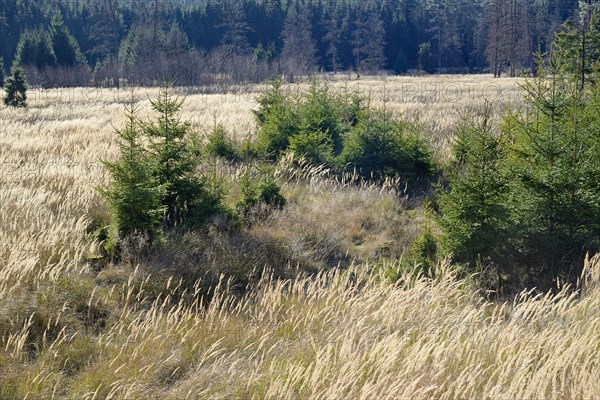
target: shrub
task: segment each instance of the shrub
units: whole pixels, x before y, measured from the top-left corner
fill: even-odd
[[[347,168],[356,168],[363,177],[376,179],[380,179],[390,176],[399,176],[409,182],[414,182],[418,179],[430,177],[433,172],[433,164],[430,152],[420,137],[416,126],[407,122],[394,120],[389,113],[385,111],[367,111],[363,112],[357,124],[352,130],[346,140],[339,162]]]
[[[18,67],[14,67],[12,70],[12,75],[6,80],[4,88],[6,93],[4,99],[5,105],[13,107],[27,107],[27,97],[26,93],[27,89],[27,85],[24,74],[22,69]]]
[[[206,154],[213,156],[222,157],[228,160],[235,160],[238,156],[235,144],[228,136],[228,132],[222,124],[215,125],[208,138],[205,148]]]
[[[238,210],[245,215],[260,206],[265,206],[272,209],[281,209],[286,205],[286,200],[281,192],[281,188],[277,181],[270,175],[266,174],[260,179],[253,178],[247,170],[241,181],[241,187],[242,197],[237,205]]]

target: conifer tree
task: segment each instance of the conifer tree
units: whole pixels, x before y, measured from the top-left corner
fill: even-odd
[[[55,66],[57,61],[49,36],[46,31],[40,28],[37,29],[25,31],[21,36],[17,48],[15,58],[13,64],[21,67],[30,66],[34,66],[40,69],[49,66]]]
[[[343,17],[337,12],[334,11],[324,23],[325,34],[323,38],[324,43],[328,46],[325,55],[329,64],[329,66],[334,72],[338,72],[342,67],[342,59],[341,48],[348,26],[347,19]]]
[[[79,45],[68,29],[65,25],[61,14],[57,12],[52,18],[49,33],[53,51],[56,58],[57,65],[68,66],[72,66],[76,64],[81,64],[85,63],[85,59],[79,47]]]
[[[557,35],[553,50],[556,57],[556,61],[560,63],[564,71],[577,76],[580,83],[580,90],[584,87],[586,82],[591,78],[595,65],[600,57],[600,17],[598,5],[593,5],[587,2],[580,2],[579,23],[577,24],[568,19],[563,25],[563,29]]]
[[[355,67],[358,72],[376,72],[384,68],[387,61],[384,53],[385,45],[385,27],[383,22],[379,15],[373,10],[365,14],[360,13],[355,22],[355,28],[352,34],[352,44],[353,46],[352,53],[355,59]]]
[[[156,121],[143,125],[144,134],[150,139],[149,149],[153,161],[154,175],[157,180],[166,190],[163,202],[165,209],[165,216],[163,220],[163,225],[168,228],[183,224],[197,226],[205,222],[207,218],[221,209],[222,192],[220,188],[215,182],[211,182],[198,176],[199,159],[194,156],[194,147],[189,136],[191,128],[190,124],[181,120],[178,115],[183,101],[173,96],[171,82],[163,82],[158,99],[151,102],[152,107],[159,115]]]
[[[528,262],[542,269],[548,277],[565,276],[571,272],[575,278],[587,252],[597,251],[600,233],[598,222],[600,211],[600,188],[598,181],[600,174],[600,159],[597,149],[600,138],[597,127],[600,120],[597,102],[600,90],[596,84],[590,85],[589,90],[581,91],[579,76],[570,72],[565,73],[560,63],[552,56],[546,66],[539,68],[540,74],[533,80],[527,81],[523,88],[526,94],[527,113],[512,113],[505,120],[504,129],[511,138],[511,173],[517,186],[513,190],[514,204],[518,205],[517,216],[525,238],[525,256]]]
[[[135,233],[146,234],[151,241],[160,236],[159,228],[164,212],[163,200],[165,189],[154,175],[154,170],[151,158],[143,146],[143,136],[137,116],[137,109],[132,102],[126,109],[127,122],[124,129],[115,131],[119,137],[120,159],[114,162],[103,162],[112,177],[111,185],[101,190],[108,201],[114,221],[117,236],[122,238]]]
[[[270,158],[275,158],[289,146],[290,137],[298,132],[299,118],[295,106],[284,92],[281,78],[277,78],[271,84],[271,86],[258,100],[260,108],[254,112],[259,128],[257,144],[258,149]]]
[[[282,34],[283,46],[281,57],[284,69],[287,73],[310,74],[317,68],[317,49],[316,42],[312,35],[312,27],[309,4],[297,5],[291,7],[286,17]]]
[[[480,259],[496,263],[507,262],[503,257],[507,255],[506,249],[510,227],[510,209],[508,205],[508,179],[503,170],[503,164],[507,155],[507,150],[502,137],[494,131],[491,116],[491,110],[489,104],[479,115],[465,118],[458,129],[455,143],[452,147],[454,162],[449,177],[449,189],[440,195],[439,204],[442,217],[440,223],[444,233],[442,244],[445,253],[453,255],[456,262],[468,264],[472,270]]]
[[[228,56],[235,55],[248,55],[251,51],[251,47],[248,39],[248,35],[252,30],[247,22],[243,3],[236,0],[230,0],[223,3],[223,16],[224,22],[220,26],[223,30],[223,36],[219,45]]]
[[[12,75],[6,80],[4,88],[6,93],[4,99],[3,98],[5,105],[13,107],[27,107],[27,94],[26,96],[27,85],[24,74],[22,69],[18,67],[14,67],[12,71]]]

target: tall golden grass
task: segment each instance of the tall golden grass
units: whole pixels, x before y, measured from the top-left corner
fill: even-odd
[[[598,397],[600,296],[597,279],[599,263],[593,260],[582,283],[585,294],[568,287],[553,295],[522,293],[510,303],[489,304],[442,265],[435,280],[406,274],[393,286],[383,276],[363,267],[273,283],[267,274],[243,299],[228,295],[225,282],[208,307],[175,301],[176,281],[164,295],[139,311],[124,306],[117,320],[108,330],[96,335],[63,328],[37,359],[30,361],[23,350],[31,317],[14,333],[3,339],[3,396],[39,398],[154,398],[177,399],[228,398],[283,399],[360,398],[419,399],[441,398],[532,399],[589,399]],[[135,273],[119,288],[91,293],[88,304],[119,303],[127,304],[144,296],[144,290],[134,286]]]
[[[404,271],[393,285],[382,272],[400,266],[393,263],[368,264],[372,257],[386,250],[399,255],[419,232],[419,211],[408,211],[394,181],[385,186],[355,185],[329,176],[325,170],[306,168],[301,175],[283,163],[277,167],[290,203],[287,208],[249,229],[258,237],[275,237],[309,258],[329,257],[325,249],[350,254],[356,265],[284,281],[272,281],[268,271],[241,298],[225,279],[207,298],[201,283],[155,278],[136,264],[116,264],[99,272],[90,267],[88,256],[98,253],[98,244],[88,237],[91,222],[107,220],[108,210],[95,188],[109,179],[99,160],[116,158],[118,149],[113,128],[123,125],[123,105],[131,97],[129,90],[89,89],[30,90],[30,106],[27,110],[0,109],[0,398],[133,398],[278,398],[392,398],[587,399],[600,397],[600,261],[589,261],[579,287],[565,287],[555,294],[522,293],[509,303],[490,303],[465,280],[455,277],[446,263],[439,266],[433,280]],[[375,103],[421,121],[442,155],[451,139],[452,127],[461,113],[490,100],[499,114],[506,104],[518,104],[517,80],[492,80],[487,77],[366,78],[358,82],[335,78],[331,83],[333,90],[360,90],[371,95]],[[253,137],[255,128],[251,111],[263,86],[254,86],[223,94],[201,94],[187,88],[183,116],[202,132],[221,122],[238,141]],[[133,96],[142,107],[142,118],[149,118],[149,98],[156,98],[156,89],[135,89]],[[229,171],[229,179],[234,181],[240,172]],[[287,86],[291,92],[305,86]],[[308,236],[316,245],[306,247]]]

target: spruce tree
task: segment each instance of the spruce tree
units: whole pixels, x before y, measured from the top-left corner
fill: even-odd
[[[317,55],[318,53],[317,44],[312,35],[311,13],[308,4],[296,4],[295,6],[291,6],[284,23],[282,35],[283,47],[281,53],[281,60],[283,69],[286,73],[291,74],[307,75],[315,71],[317,67]]]
[[[594,252],[598,250],[600,203],[600,157],[598,153],[600,113],[598,109],[599,88],[595,83],[582,90],[580,81],[581,75],[563,70],[560,62],[551,57],[545,68],[539,67],[540,75],[523,86],[527,107],[525,114],[512,113],[505,119],[504,130],[511,138],[511,175],[515,178],[514,201],[524,238],[524,255],[527,262],[540,269],[550,279],[560,275],[575,278],[587,252]]]
[[[503,166],[507,156],[507,151],[503,136],[494,131],[491,116],[491,110],[489,104],[479,115],[469,116],[461,124],[457,130],[456,139],[452,147],[454,159],[449,176],[449,190],[441,192],[439,199],[439,204],[441,215],[440,224],[443,230],[442,248],[445,254],[452,254],[455,261],[468,265],[472,271],[480,260],[497,264],[503,263],[510,264],[506,258],[510,231],[510,208],[508,204],[509,181]]]
[[[349,133],[345,140],[343,150],[339,158],[338,162],[347,168],[354,169],[366,179],[384,179],[388,177],[399,176],[406,182],[413,184],[420,180],[429,178],[433,172],[433,165],[430,153],[419,135],[419,131],[416,125],[408,122],[395,120],[389,111],[368,109],[360,112],[357,123]]]
[[[72,66],[76,64],[81,64],[85,63],[85,59],[79,47],[79,45],[66,26],[60,13],[56,13],[52,18],[49,33],[53,51],[56,57],[57,65],[68,66]]]
[[[259,109],[254,111],[259,129],[258,134],[257,149],[269,158],[277,158],[280,154],[288,148],[290,139],[298,131],[299,121],[298,113],[296,111],[296,106],[284,92],[283,87],[282,80],[279,77],[272,82],[270,87],[263,95],[258,98]]]
[[[191,226],[198,226],[205,222],[208,217],[220,210],[221,206],[222,194],[219,186],[213,181],[201,178],[198,174],[199,160],[194,154],[194,147],[190,139],[191,125],[187,122],[182,121],[178,115],[183,101],[175,97],[172,92],[172,83],[163,81],[158,99],[151,102],[152,107],[159,115],[156,121],[143,125],[144,134],[150,139],[149,148],[154,165],[154,174],[159,184],[164,186],[166,191],[163,201],[165,208],[164,227],[169,228],[184,224]]]
[[[354,30],[352,34],[352,53],[354,57],[356,71],[361,73],[370,72],[370,73],[377,72],[385,68],[387,61],[385,55],[385,48],[386,44],[385,37],[385,25],[378,13],[374,11],[368,12],[360,12],[355,22]]]
[[[13,107],[27,107],[27,94],[26,96],[27,85],[24,74],[22,69],[18,67],[14,67],[12,70],[12,75],[6,80],[4,88],[6,93],[4,99],[3,98],[5,105]]]
[[[38,28],[38,29],[25,31],[21,36],[18,44],[13,65],[17,65],[22,67],[29,66],[34,66],[39,69],[42,69],[49,66],[55,66],[57,61],[50,39],[50,37],[45,30]]]
[[[113,179],[110,185],[100,190],[108,200],[118,237],[123,238],[135,233],[148,235],[151,241],[160,236],[159,226],[162,221],[164,210],[162,203],[165,191],[164,185],[160,185],[154,174],[154,169],[150,155],[143,146],[143,136],[137,116],[137,109],[132,102],[126,109],[127,122],[124,129],[115,131],[119,137],[120,159],[114,162],[103,162]]]
[[[583,89],[586,83],[591,79],[600,55],[600,15],[596,5],[593,9],[588,3],[580,2],[579,19],[579,24],[575,24],[572,20],[568,20],[563,24],[563,28],[561,32],[557,33],[553,48],[555,60],[560,63],[563,71],[576,76],[579,82],[580,89]]]

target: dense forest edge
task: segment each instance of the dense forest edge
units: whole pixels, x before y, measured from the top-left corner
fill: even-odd
[[[123,0],[80,1],[59,0],[1,0],[0,5],[0,58],[7,73],[13,65],[24,67],[31,84],[49,87],[56,86],[120,85],[124,81],[132,84],[155,85],[162,79],[175,77],[178,85],[196,85],[220,83],[260,82],[282,74],[291,79],[317,72],[354,71],[360,73],[492,73],[496,76],[535,72],[535,52],[548,53],[557,32],[562,31],[564,22],[589,28],[588,14],[595,5],[592,1],[560,0],[535,1],[517,0],[438,0],[352,1],[280,0],[210,1],[155,0],[149,1]]]

